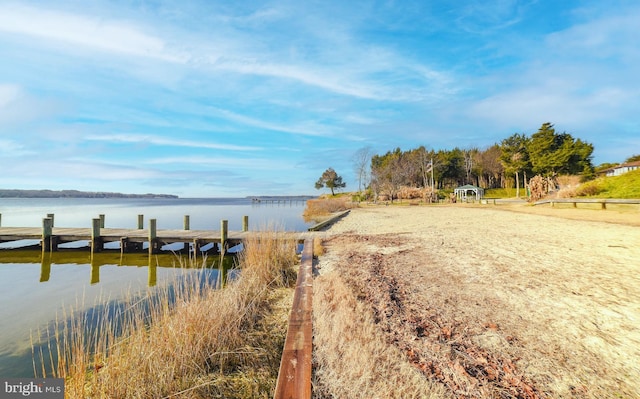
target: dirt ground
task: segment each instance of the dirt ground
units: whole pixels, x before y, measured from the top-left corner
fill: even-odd
[[[354,210],[329,230],[324,241],[326,254],[320,257],[314,291],[314,313],[327,313],[328,291],[338,280],[347,286],[358,306],[368,312],[385,344],[402,354],[400,361],[406,362],[434,387],[437,397],[474,398],[640,398],[640,210],[535,209],[527,206],[476,206],[459,204],[447,206],[409,206],[365,207]],[[324,351],[339,351],[357,341],[318,316],[314,316],[314,342],[317,397],[344,397],[332,387],[340,376]],[[330,312],[349,311],[346,301],[331,303]],[[354,359],[342,359],[349,364],[352,379],[361,363]],[[377,397],[395,397],[391,392],[378,392]],[[323,343],[332,341],[341,341],[334,346]]]

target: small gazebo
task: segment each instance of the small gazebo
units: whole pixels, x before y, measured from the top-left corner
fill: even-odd
[[[461,201],[466,201],[470,195],[475,195],[475,199],[479,201],[484,195],[484,189],[473,185],[468,184],[454,189],[455,194],[457,199]]]

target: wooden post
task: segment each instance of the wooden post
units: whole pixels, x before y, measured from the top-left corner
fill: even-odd
[[[194,257],[199,255],[202,244],[201,240],[196,238],[196,239],[193,240],[193,249]],[[214,245],[215,247],[215,244]]]
[[[100,227],[103,228],[105,227],[105,216],[104,214],[100,214],[99,216],[100,222]]]
[[[157,220],[155,219],[150,219],[149,222],[148,241],[149,239],[149,255],[154,254],[158,252],[157,231],[156,227],[157,225]]]
[[[143,221],[144,223],[144,215],[140,214],[138,216],[138,227],[136,227],[140,230],[144,228]]]
[[[183,228],[185,230],[190,230],[190,216],[188,215],[184,215]],[[183,246],[182,252],[187,253],[189,252],[189,243],[187,242],[185,242]]]
[[[243,232],[247,232],[249,229],[249,217],[250,216],[246,215],[244,216],[243,217],[243,225],[242,230]]]
[[[43,218],[42,242],[42,248],[44,252],[56,251],[55,244],[55,239],[52,235],[53,227],[53,220],[50,218]]]
[[[48,213],[46,217],[51,219],[51,226],[53,229],[54,225],[54,214],[52,213]]]
[[[573,202],[573,204],[572,202],[573,208],[577,208],[577,202]]]
[[[601,208],[602,210],[606,210],[606,203],[607,202],[603,201],[601,203]]]
[[[92,234],[91,252],[100,252],[103,248],[103,244],[102,239],[100,233],[101,226],[101,222],[100,218],[93,218],[92,221]]]
[[[0,212],[0,228],[1,226],[1,218],[2,214]]]
[[[220,252],[223,256],[226,251],[226,243],[228,236],[228,220],[221,220],[221,228],[220,235],[221,233],[220,244]]]

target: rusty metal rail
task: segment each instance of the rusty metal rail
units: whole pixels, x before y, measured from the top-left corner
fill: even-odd
[[[305,239],[300,267],[297,279],[292,308],[289,320],[289,324],[280,366],[274,399],[307,399],[311,397],[312,346],[312,292],[313,239]]]

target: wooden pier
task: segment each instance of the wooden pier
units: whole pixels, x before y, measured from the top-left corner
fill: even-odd
[[[142,227],[143,216],[138,215],[138,229],[104,228],[104,215],[93,219],[91,228],[76,228],[54,227],[54,216],[50,213],[43,221],[42,227],[0,227],[0,243],[24,240],[39,240],[38,246],[45,252],[56,251],[61,244],[85,241],[89,243],[91,251],[98,252],[104,250],[106,243],[118,242],[120,252],[131,252],[142,251],[146,243],[149,253],[158,253],[164,245],[182,243],[185,250],[199,251],[208,244],[213,244],[211,251],[215,253],[219,253],[240,244],[251,233],[247,230],[249,225],[247,215],[243,219],[243,231],[228,231],[228,220],[221,220],[220,230],[189,230],[189,216],[185,214],[184,229],[157,229],[156,219],[150,219],[147,229]],[[291,232],[290,234],[302,243],[305,239],[313,236],[312,232]]]

